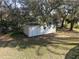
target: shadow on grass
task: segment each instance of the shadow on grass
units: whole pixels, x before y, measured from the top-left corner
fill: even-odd
[[[65,59],[79,59],[79,45],[77,45],[77,46],[73,48],[70,50],[68,50],[70,51],[66,54]]]
[[[65,28],[61,29],[58,29],[59,32],[66,32],[73,33],[77,33],[75,34],[79,33],[79,31],[75,30],[69,30],[69,28]],[[78,28],[78,30],[79,30],[79,29]]]
[[[79,45],[79,43],[69,43],[67,42],[73,40],[71,41],[76,41],[74,40],[79,41],[78,39],[79,39],[79,38],[74,38],[75,37],[71,38],[66,38],[68,37],[61,38],[63,37],[57,38],[55,36],[56,34],[45,35],[41,36],[33,37],[30,38],[26,36],[22,33],[15,33],[10,35],[11,38],[8,40],[8,38],[1,39],[0,37],[0,47],[5,47],[3,48],[8,47],[13,48],[18,47],[18,49],[22,49],[31,48],[35,48],[33,47],[38,46],[37,51],[36,50],[37,55],[42,55],[40,53],[40,49],[42,49],[42,47],[45,47],[47,50],[48,51],[52,53],[60,55],[65,55],[63,53],[59,53],[55,51],[54,51],[51,49],[49,49],[49,45],[50,46],[53,48],[66,49],[70,49],[67,47],[63,46],[59,46],[59,44],[68,45]],[[76,40],[76,39],[77,39],[78,40]],[[65,41],[66,40],[68,41]]]

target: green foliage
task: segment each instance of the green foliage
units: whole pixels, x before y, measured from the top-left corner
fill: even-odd
[[[78,29],[79,29],[79,25],[77,24],[76,23],[74,27]]]

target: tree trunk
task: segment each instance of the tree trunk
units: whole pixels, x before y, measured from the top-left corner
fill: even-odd
[[[74,26],[74,20],[72,20],[70,24],[70,31],[72,31]]]
[[[64,23],[65,19],[62,20],[61,28],[65,27],[64,26]]]

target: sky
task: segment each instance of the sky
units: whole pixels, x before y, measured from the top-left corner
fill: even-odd
[[[16,7],[18,8],[22,7],[23,4],[21,3],[20,5],[19,0],[4,0],[6,1],[8,5],[12,4],[12,8],[15,8],[15,1],[16,3]]]

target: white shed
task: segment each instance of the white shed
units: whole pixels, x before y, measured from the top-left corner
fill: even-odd
[[[53,33],[57,32],[56,31],[56,27],[53,25],[47,26],[46,25],[44,29],[44,26],[36,25],[25,25],[23,28],[25,35],[27,35],[29,37],[41,35]]]

